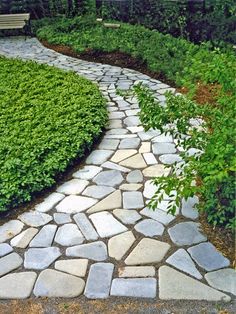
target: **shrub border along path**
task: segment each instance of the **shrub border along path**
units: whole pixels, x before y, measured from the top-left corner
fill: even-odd
[[[93,299],[120,296],[155,298],[165,300],[177,299],[219,301],[229,301],[235,294],[235,271],[229,268],[229,262],[207,239],[200,229],[197,212],[194,207],[197,201],[196,197],[183,202],[178,215],[174,216],[166,214],[167,196],[155,213],[144,206],[154,193],[150,180],[152,176],[168,175],[170,171],[163,166],[179,160],[178,151],[172,138],[155,131],[144,132],[138,117],[139,108],[135,98],[117,96],[116,88],[126,90],[141,80],[156,92],[156,96],[161,102],[165,101],[164,93],[168,90],[173,90],[169,86],[133,70],[83,61],[62,55],[44,47],[35,39],[0,39],[0,54],[10,57],[18,57],[52,65],[67,70],[72,70],[99,84],[100,89],[108,100],[110,124],[100,146],[87,157],[85,166],[73,174],[73,178],[63,184],[32,211],[22,214],[15,220],[11,220],[0,227],[0,299],[36,297],[77,297],[82,294]]]

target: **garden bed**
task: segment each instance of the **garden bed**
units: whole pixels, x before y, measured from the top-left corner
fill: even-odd
[[[11,60],[4,58],[0,58],[0,65],[1,69],[0,76],[0,108],[1,112],[0,125],[0,212],[15,208],[24,202],[30,201],[33,195],[53,185],[57,177],[65,171],[75,160],[80,159],[91,149],[95,141],[100,137],[107,122],[107,114],[105,101],[98,89],[94,84],[72,72],[67,72],[44,65],[40,65],[33,62],[25,62],[17,60]]]

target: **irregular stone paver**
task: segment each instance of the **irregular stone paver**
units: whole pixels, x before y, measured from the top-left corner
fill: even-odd
[[[9,274],[1,278],[0,279],[0,299],[23,299],[28,298],[31,294],[33,287],[37,277],[37,274],[33,272],[21,272],[19,273],[15,273]]]
[[[169,143],[173,142],[173,137],[169,134],[161,134],[157,136],[153,138],[152,137],[152,142],[157,143]]]
[[[226,267],[228,267],[230,264],[229,260],[226,258],[219,252],[216,249],[211,243],[207,242],[208,243],[202,243],[192,247],[188,249],[188,251],[196,263],[202,268],[208,271],[211,271]]]
[[[94,150],[89,156],[86,160],[86,164],[100,165],[106,161],[111,157],[114,152],[115,151],[109,150]]]
[[[97,200],[87,197],[83,196],[71,195],[69,196],[68,196],[59,203],[56,207],[56,208],[58,212],[71,213],[77,213],[85,210],[97,203]]]
[[[61,256],[61,254],[59,248],[55,247],[50,247],[46,248],[31,248],[26,251],[24,255],[24,267],[27,269],[44,269],[46,268],[54,262],[57,258]]]
[[[99,185],[99,186],[94,185],[86,188],[86,189],[83,193],[83,195],[99,199],[101,199],[113,192],[116,190],[113,188],[112,187]]]
[[[99,149],[104,149],[113,150],[117,149],[117,148],[119,144],[119,140],[113,139],[103,139],[99,146]]]
[[[55,265],[55,269],[60,271],[64,272],[80,277],[84,277],[86,274],[88,263],[88,259],[70,259],[66,260],[62,260],[56,261]]]
[[[153,153],[157,155],[168,154],[175,153],[176,151],[175,144],[169,143],[154,143],[152,146]]]
[[[91,166],[85,166],[81,169],[73,174],[73,177],[86,180],[89,180],[96,176],[98,173],[102,171],[102,168],[97,166],[89,165]]]
[[[122,139],[119,146],[119,149],[134,149],[138,148],[138,147],[140,144],[140,139],[138,138],[125,138],[127,139]]]
[[[136,154],[137,152],[136,150],[132,149],[128,149],[124,150],[117,150],[113,156],[112,155],[111,161],[115,163],[121,162],[123,160]]]
[[[85,283],[83,279],[51,269],[47,269],[42,271],[39,276],[36,282],[33,292],[35,296],[40,297],[61,297],[70,298],[79,296],[83,291]]]
[[[128,265],[142,265],[160,262],[164,257],[168,250],[169,250],[170,246],[168,243],[163,242],[152,239],[147,238],[143,238],[133,250],[125,260],[125,264]]]
[[[121,192],[118,190],[117,190],[99,202],[95,205],[90,208],[87,212],[88,213],[94,213],[106,210],[110,210],[121,207],[122,200],[121,196]]]
[[[139,190],[142,186],[142,184],[122,184],[119,188],[120,190],[131,191],[135,191]]]
[[[83,234],[87,241],[88,240],[93,240],[93,241],[98,239],[98,235],[88,218],[87,218],[85,214],[81,213],[80,213],[78,214],[77,214],[73,217],[79,228]]]
[[[198,223],[190,222],[184,222],[177,224],[169,229],[168,232],[170,236],[172,241],[177,245],[179,246],[186,245],[190,245],[205,241],[207,240],[206,236],[202,234],[199,230],[200,225]]]
[[[161,164],[156,164],[158,165],[154,165],[150,166],[143,170],[143,175],[147,177],[155,177],[168,176],[170,172],[170,168],[166,168],[165,166]]]
[[[97,242],[90,243],[67,248],[66,251],[66,256],[80,257],[89,259],[97,261],[103,261],[107,259],[107,249],[105,244],[101,241],[97,241]]]
[[[99,185],[111,186],[112,187],[119,185],[123,180],[123,177],[120,171],[114,170],[108,170],[100,173],[93,179],[93,183],[94,182]]]
[[[198,281],[171,268],[167,266],[161,266],[159,269],[159,295],[160,299],[167,300],[175,299],[184,300],[198,300],[219,301],[230,301],[230,297]]]
[[[143,197],[141,192],[131,191],[133,192],[123,192],[123,207],[126,209],[136,209],[143,208],[144,206]]]
[[[58,203],[66,196],[62,194],[54,192],[55,193],[50,194],[47,198],[45,198],[43,202],[35,206],[35,210],[36,210],[40,212],[47,212],[49,211]]]
[[[154,277],[155,275],[155,267],[153,266],[127,266],[125,267],[121,267],[118,269],[118,273],[119,277],[124,277],[122,278],[129,277],[139,277],[137,278],[144,277]]]
[[[162,155],[159,157],[160,161],[164,164],[170,165],[175,163],[177,162],[181,162],[182,160],[182,159],[179,155],[175,154],[165,154],[163,155]]]
[[[151,298],[156,298],[157,280],[153,278],[133,278],[129,279],[117,278],[112,281],[111,291],[111,295],[116,296],[134,297]]]
[[[200,273],[197,269],[194,263],[187,252],[183,249],[180,249],[178,250],[166,260],[166,264],[167,263],[184,272],[189,274],[198,279],[202,279],[202,275]]]
[[[4,256],[12,252],[13,250],[13,249],[10,245],[6,243],[2,243],[1,245],[0,243],[0,257]]]
[[[63,246],[71,246],[83,243],[84,239],[83,235],[82,234],[79,230],[77,226],[77,225],[70,223],[59,227],[55,237],[55,242]]]
[[[22,232],[11,240],[11,242],[10,242],[12,247],[25,248],[27,247],[29,243],[32,239],[38,232],[38,229],[34,228],[29,228]]]
[[[42,226],[48,223],[52,220],[52,217],[50,215],[43,213],[42,213],[35,211],[30,211],[32,212],[28,212],[24,213],[18,217],[19,219],[27,225],[33,227],[37,227]]]
[[[96,213],[89,216],[89,217],[92,221],[100,237],[104,238],[105,237],[110,237],[117,234],[127,231],[127,228],[123,225],[108,212],[99,212],[101,213]]]
[[[69,195],[74,194],[80,194],[86,187],[89,183],[89,181],[85,180],[75,179],[71,179],[73,180],[68,181],[63,184],[58,188],[57,187],[57,192]]]
[[[216,271],[209,273],[208,272],[205,276],[205,278],[210,285],[214,288],[236,295],[236,271],[233,269],[223,269],[221,270]]]
[[[121,259],[128,251],[134,242],[135,240],[135,238],[132,232],[131,231],[127,231],[127,232],[117,235],[108,240],[108,248],[109,256],[116,259],[117,260],[121,260]]]
[[[86,297],[92,299],[103,298],[107,298],[109,295],[112,276],[114,268],[114,265],[110,263],[94,263],[90,268],[90,269],[84,293]]]
[[[127,173],[131,171],[131,170],[125,167],[123,167],[119,165],[109,161],[105,162],[103,165],[102,163],[102,167],[109,168],[107,169],[117,170],[121,172]]]
[[[0,276],[2,276],[19,267],[23,262],[22,258],[17,253],[13,252],[13,253],[7,255],[1,258],[0,259]]]
[[[139,170],[134,170],[132,171],[127,175],[126,180],[130,183],[139,183],[143,181],[143,176],[141,171]]]
[[[149,142],[143,142],[140,147],[139,149],[139,153],[150,153],[151,149],[151,143]]]
[[[17,220],[10,220],[10,221],[6,223],[1,226],[0,227],[0,243],[12,238],[16,235],[20,233],[22,230],[24,226],[24,225],[21,221]]]
[[[195,207],[198,203],[199,201],[197,196],[193,196],[195,197],[190,197],[186,200],[183,200],[182,203],[182,210],[181,208],[182,215],[188,218],[192,219],[196,220],[194,219],[198,218],[198,212],[196,208]]]
[[[146,166],[146,164],[141,154],[137,154],[120,162],[119,164],[125,167],[139,169],[145,168]]]
[[[154,220],[150,219],[146,219],[144,220],[143,220],[137,224],[134,227],[137,232],[141,233],[146,236],[152,237],[160,235],[162,235],[164,231],[164,226],[160,223]]]
[[[140,212],[143,215],[153,219],[165,225],[167,225],[176,218],[174,216],[163,211],[159,209],[156,209],[154,212],[153,210],[146,207]]]
[[[135,210],[117,209],[113,211],[113,214],[120,220],[125,224],[134,224],[139,220],[142,218],[140,214]]]
[[[157,164],[157,160],[153,153],[143,153],[143,155],[144,159],[148,166],[149,165],[153,165]]]
[[[60,225],[61,224],[69,223],[73,221],[72,220],[70,216],[70,214],[60,213],[54,213],[53,217],[55,222]]]
[[[163,94],[168,90],[172,90],[169,86],[136,71],[103,64],[92,63],[61,55],[44,47],[35,38],[0,38],[0,54],[9,57],[18,57],[25,60],[29,59],[67,70],[71,70],[97,83],[107,101],[110,123],[97,149],[91,153],[86,160],[86,164],[73,174],[69,180],[58,188],[59,193],[54,191],[34,208],[39,215],[26,213],[25,225],[20,221],[13,220],[6,224],[0,226],[0,243],[5,242],[34,248],[27,251],[23,248],[14,247],[14,252],[26,257],[26,261],[39,268],[57,268],[61,271],[50,270],[48,277],[45,271],[37,282],[38,296],[72,296],[81,294],[84,287],[84,281],[70,281],[71,278],[87,275],[86,267],[93,261],[115,261],[114,257],[108,256],[106,242],[109,247],[109,253],[122,259],[118,264],[112,278],[122,275],[122,268],[124,277],[136,278],[138,281],[123,280],[113,285],[122,288],[117,294],[132,295],[140,295],[147,285],[156,295],[156,284],[144,282],[142,277],[158,277],[152,264],[158,268],[166,262],[185,273],[176,272],[186,279],[189,284],[182,291],[185,298],[200,298],[195,285],[196,279],[192,287],[191,277],[200,278],[201,275],[196,267],[203,268],[212,263],[218,267],[228,267],[223,265],[230,265],[213,251],[214,264],[209,256],[212,250],[201,245],[195,257],[201,265],[194,263],[186,251],[182,249],[176,250],[176,244],[171,244],[171,256],[168,244],[152,239],[156,236],[166,240],[169,234],[158,235],[163,228],[171,223],[172,227],[176,216],[167,214],[169,200],[175,200],[176,191],[172,191],[170,195],[163,194],[163,201],[159,203],[155,211],[145,208],[139,212],[131,209],[123,209],[123,191],[129,192],[140,191],[144,204],[148,204],[155,190],[148,179],[169,175],[173,164],[177,162],[177,173],[179,177],[185,164],[178,153],[183,151],[183,146],[174,147],[177,142],[169,133],[164,134],[157,130],[144,131],[138,116],[139,109],[137,97],[117,95],[116,88],[127,89],[140,82],[150,87],[161,106],[165,106],[166,98]],[[36,274],[32,275],[30,284],[26,283],[30,272],[24,273],[25,267],[20,265],[20,269],[12,270],[12,274],[0,278],[0,299],[2,294],[3,298],[23,298],[31,295]],[[126,228],[116,236],[110,235],[113,225],[103,226],[103,220],[99,221],[100,229],[109,237],[102,242],[88,214],[100,212],[105,210],[112,211],[111,218],[116,230]],[[226,273],[221,269],[208,283],[220,290],[232,293],[233,274],[232,270]],[[199,217],[195,208],[197,197],[182,201],[182,207],[176,211],[176,215],[181,211],[181,221],[191,223]],[[64,228],[68,223],[73,225],[72,230],[67,229],[60,242],[65,244],[60,253],[58,248],[50,247],[62,245],[53,242],[58,226],[49,224],[54,217],[54,223]],[[94,178],[107,171],[122,177],[121,183],[115,175],[105,179],[105,184],[93,183]],[[181,298],[181,284],[176,276],[171,273],[169,277],[171,281],[170,293],[177,283],[177,298]],[[133,230],[138,240],[123,254],[129,243],[121,240]],[[220,299],[219,295],[215,295],[215,290],[201,283],[206,293],[204,299]],[[87,243],[69,247],[73,242],[73,228]],[[10,256],[13,249],[6,243],[0,245],[0,256]],[[184,241],[191,241],[185,223],[182,232]],[[136,259],[134,265],[124,267],[123,260],[130,258]],[[189,156],[203,153],[193,148],[187,152]],[[116,190],[106,184],[111,180],[119,181],[115,186]],[[37,228],[39,232],[30,240],[30,231]],[[97,285],[96,271],[94,271],[94,281],[90,287]],[[198,119],[192,119],[191,124],[199,126]],[[113,244],[113,254],[110,246],[119,238],[118,244]],[[45,213],[50,213],[49,216],[39,216]],[[211,272],[204,276],[210,278]],[[87,258],[82,267],[83,258]],[[151,248],[146,253],[146,246]],[[168,131],[169,125],[163,128]],[[61,260],[53,262],[61,256]],[[203,263],[201,255],[206,259]],[[136,266],[146,264],[150,266]],[[144,239],[145,235],[151,238]],[[164,164],[169,165],[166,169]],[[155,241],[150,243],[145,241]]]
[[[52,225],[45,225],[40,231],[34,238],[30,243],[29,247],[50,247],[52,244],[57,227],[58,226]]]

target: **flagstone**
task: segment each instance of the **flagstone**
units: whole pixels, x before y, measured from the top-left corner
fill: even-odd
[[[21,272],[19,273],[12,273],[0,278],[0,299],[25,299],[29,297],[30,297],[35,282],[38,275],[34,272]]]
[[[24,226],[24,225],[21,221],[17,220],[10,220],[10,221],[6,223],[1,226],[0,227],[0,243],[4,242],[12,238],[16,235],[20,233],[22,230]]]
[[[116,208],[120,208],[122,205],[122,201],[121,194],[120,190],[116,190],[111,194],[109,195],[105,198],[92,207],[86,212],[89,213],[94,213],[106,210],[111,210]]]
[[[83,235],[82,234],[79,230],[76,224],[70,223],[59,227],[55,237],[55,242],[63,246],[70,246],[77,245],[83,243],[84,239]]]
[[[192,245],[197,243],[202,242],[207,240],[206,236],[202,234],[199,230],[200,226],[199,223],[191,222],[181,222],[172,227],[168,229],[168,232],[172,241],[178,246],[188,245]]]
[[[31,212],[26,212],[22,214],[19,216],[18,217],[22,222],[29,226],[34,227],[39,227],[44,225],[48,223],[52,220],[52,217],[50,215],[36,211],[29,211]]]
[[[19,234],[11,240],[11,246],[21,248],[26,248],[34,236],[38,233],[38,229],[34,228],[29,228]]]
[[[139,190],[142,186],[142,184],[122,184],[119,188],[120,190],[129,191],[135,191]]]
[[[128,265],[143,265],[148,264],[157,263],[163,260],[164,257],[170,248],[170,245],[167,243],[152,239],[148,238],[143,238],[128,256],[125,260],[125,264]]]
[[[202,279],[202,275],[200,273],[197,269],[193,261],[188,253],[183,249],[179,249],[167,259],[166,262],[167,263],[184,272],[189,274],[194,277],[198,279]]]
[[[166,168],[164,165],[160,164],[156,164],[148,167],[143,170],[143,175],[147,177],[157,177],[168,176],[170,172],[170,168]]]
[[[65,196],[66,195],[62,195],[64,194],[53,192],[55,193],[50,194],[47,198],[45,198],[43,202],[35,206],[35,210],[39,211],[40,212],[47,212],[49,211],[62,200]]]
[[[137,154],[124,160],[119,163],[121,165],[125,167],[139,169],[145,168],[147,166],[141,154]]]
[[[122,258],[128,251],[133,244],[135,240],[135,238],[132,232],[131,231],[127,231],[127,232],[117,235],[108,240],[108,248],[109,256],[116,259],[117,260],[121,260]]]
[[[111,159],[112,162],[116,163],[120,162],[125,159],[134,155],[138,152],[137,151],[133,149],[129,149],[125,150],[117,150],[114,154]]]
[[[2,276],[20,267],[23,262],[23,260],[20,256],[20,255],[14,252],[12,253],[7,255],[1,258],[0,259],[0,276]]]
[[[95,242],[86,244],[79,245],[67,248],[66,251],[66,256],[77,257],[85,258],[97,261],[103,261],[107,259],[107,248],[105,244],[101,241],[99,241]]]
[[[13,249],[10,245],[6,243],[2,243],[1,245],[0,243],[0,257],[4,256],[12,252],[13,250]]]
[[[114,187],[120,184],[124,179],[120,171],[116,170],[107,170],[99,173],[92,181],[98,185],[102,185]]]
[[[71,180],[66,182],[59,187],[57,188],[57,192],[63,193],[68,195],[75,194],[80,194],[86,187],[89,183],[89,181],[85,180],[77,179],[73,179]]]
[[[59,297],[70,298],[79,296],[83,292],[85,284],[84,280],[75,276],[50,269],[45,269],[47,270],[42,271],[39,276],[36,282],[33,292],[36,297]]]
[[[125,278],[134,277],[140,278],[141,277],[154,277],[155,275],[155,267],[153,266],[127,266],[125,267],[120,267],[118,270],[118,276],[121,277]]]
[[[177,271],[168,266],[161,266],[159,269],[159,295],[160,299],[165,300],[172,300],[176,299],[181,300],[196,300],[219,301],[230,301],[230,297],[225,294],[218,291],[206,285],[199,281]]]
[[[98,173],[102,171],[102,168],[97,166],[89,165],[91,166],[84,166],[84,167],[73,174],[73,177],[80,179],[89,180],[96,176]]]
[[[135,210],[128,209],[130,210],[124,209],[115,209],[113,212],[114,215],[121,221],[125,224],[134,224],[139,220],[143,217]]]
[[[84,277],[86,274],[87,269],[88,265],[88,259],[69,259],[65,260],[62,260],[56,261],[55,265],[55,269],[60,271],[68,273],[72,275],[80,277]]]
[[[115,163],[108,161],[106,162],[103,164],[102,163],[102,167],[114,170],[118,170],[118,171],[126,173],[130,172],[131,170],[125,167],[123,167]]]
[[[106,161],[111,157],[114,152],[115,151],[109,150],[95,150],[87,157],[86,162],[86,164],[100,165]]]
[[[89,217],[92,221],[98,233],[101,238],[111,237],[117,234],[127,231],[128,229],[116,219],[115,219],[111,213],[107,212],[103,211],[105,212],[96,213],[89,216]]]
[[[89,208],[98,202],[97,201],[97,200],[87,197],[83,196],[71,195],[65,198],[56,206],[56,210],[59,212],[67,213],[71,214],[72,213],[76,213],[81,212]]]

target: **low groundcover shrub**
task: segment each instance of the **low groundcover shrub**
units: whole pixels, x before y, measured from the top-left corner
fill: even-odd
[[[66,72],[49,66],[37,64],[33,62],[25,62],[17,60],[12,60],[0,57],[0,212],[17,206],[23,202],[30,200],[33,194],[51,186],[55,181],[56,176],[61,173],[76,159],[82,157],[87,150],[91,148],[95,140],[100,136],[107,121],[107,113],[104,99],[94,84],[72,72]]]

